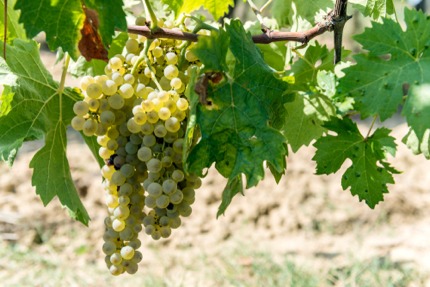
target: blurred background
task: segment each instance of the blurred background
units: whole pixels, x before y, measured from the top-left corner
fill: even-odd
[[[421,155],[415,156],[399,141],[396,159],[389,159],[393,166],[404,172],[395,176],[396,184],[385,197],[385,201],[372,210],[339,186],[344,167],[338,174],[327,176],[315,176],[315,163],[311,160],[314,147],[302,148],[298,153],[289,155],[287,174],[278,185],[270,174],[257,187],[247,190],[244,197],[236,197],[224,216],[216,219],[216,213],[226,181],[211,169],[197,193],[192,215],[183,220],[183,225],[167,239],[156,241],[141,235],[143,259],[136,274],[113,277],[106,268],[102,251],[103,219],[107,215],[100,173],[97,164],[77,133],[69,131],[68,156],[74,180],[83,201],[92,219],[88,228],[70,219],[57,200],[44,207],[31,184],[30,160],[42,142],[27,143],[20,151],[12,168],[0,162],[0,286],[248,286],[430,286],[430,175],[426,173],[430,168],[430,163]],[[345,45],[350,49],[358,49],[348,38],[368,23],[355,14],[356,18],[348,24]],[[394,130],[393,135],[400,140],[407,132],[407,127],[399,116],[383,124]],[[58,77],[60,65],[55,66],[55,55],[45,49],[42,53],[45,65]],[[252,18],[243,2],[238,0],[238,8],[231,14]],[[396,1],[397,12],[400,16],[406,1]],[[331,45],[331,35],[324,35],[321,41]],[[368,124],[364,122],[359,125],[364,134],[368,128]],[[409,1],[414,5],[424,5],[429,2]],[[68,84],[73,85],[78,82],[70,77]],[[430,9],[428,4],[420,9]]]

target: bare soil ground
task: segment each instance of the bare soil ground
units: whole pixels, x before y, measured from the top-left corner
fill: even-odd
[[[192,215],[183,221],[183,226],[173,232],[170,239],[155,242],[141,235],[144,258],[137,275],[112,278],[105,269],[101,251],[104,218],[106,214],[103,189],[97,165],[89,151],[74,134],[69,140],[68,155],[74,180],[85,205],[92,219],[88,228],[68,218],[67,213],[56,199],[45,208],[31,185],[31,170],[28,166],[37,145],[27,145],[19,155],[13,167],[0,164],[0,283],[5,286],[129,286],[137,284],[148,286],[389,286],[387,282],[394,282],[392,286],[430,286],[430,220],[429,163],[421,156],[415,156],[400,142],[397,158],[391,163],[404,172],[396,176],[397,184],[391,187],[385,201],[372,210],[340,188],[340,174],[325,176],[314,176],[315,166],[311,160],[313,147],[305,148],[288,158],[288,172],[278,185],[270,175],[257,187],[246,191],[246,195],[235,198],[224,217],[215,218],[225,180],[212,169],[197,193]],[[405,125],[397,125],[394,134],[399,137],[407,132]],[[360,284],[359,278],[376,275],[378,280],[366,279],[370,285]],[[298,276],[299,283],[281,279],[294,274]],[[311,284],[303,283],[308,275],[317,281]],[[380,279],[382,272],[387,272],[389,279]]]

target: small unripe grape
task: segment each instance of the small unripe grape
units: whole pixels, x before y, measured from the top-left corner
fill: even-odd
[[[116,70],[122,67],[123,63],[122,59],[121,59],[118,57],[112,57],[109,61],[110,68],[113,70]]]
[[[123,230],[124,230],[125,226],[125,222],[122,220],[118,219],[114,219],[112,223],[112,227],[114,231],[119,232]]]
[[[111,108],[116,109],[120,109],[124,106],[125,102],[123,97],[122,96],[118,94],[114,94],[114,95],[108,98],[108,101]]]
[[[172,52],[167,52],[165,56],[166,64],[171,65],[176,65],[178,61],[178,58],[176,54]]]
[[[119,87],[118,92],[123,98],[128,99],[132,97],[134,93],[134,90],[132,85],[128,83],[125,83]]]
[[[115,120],[115,115],[112,111],[108,110],[107,110],[100,113],[100,122],[105,125],[108,126],[110,126],[114,124]]]
[[[72,119],[71,124],[72,128],[76,130],[77,131],[81,131],[84,127],[85,122],[86,122],[84,118],[79,116],[76,116]]]
[[[87,102],[83,101],[78,101],[74,104],[73,109],[74,113],[78,116],[83,116],[87,114],[89,110],[89,106]]]
[[[118,72],[114,72],[113,74],[112,72],[111,79],[117,84],[115,85],[119,86],[123,84],[123,76]]]
[[[84,124],[83,127],[83,133],[87,136],[93,136],[95,133],[97,129],[97,121],[93,119],[87,119]]]
[[[101,85],[95,82],[89,84],[86,89],[86,93],[89,98],[97,99],[98,98],[102,95],[102,89]]]
[[[126,43],[126,48],[129,53],[138,54],[139,50],[139,44],[137,40],[135,39],[129,39]]]
[[[178,90],[181,88],[183,83],[182,82],[180,78],[176,77],[172,79],[171,78],[170,85],[173,89]]]
[[[164,76],[168,79],[170,80],[178,76],[179,74],[178,68],[174,65],[167,65],[164,70]]]
[[[115,94],[117,91],[117,84],[112,80],[109,79],[102,83],[102,90],[103,94],[110,96]]]
[[[178,132],[181,126],[180,121],[175,117],[169,117],[165,122],[165,127],[167,131],[171,133],[175,133]]]
[[[179,98],[176,103],[177,108],[182,111],[184,111],[188,109],[189,105],[188,106],[188,102],[187,100],[183,98]]]
[[[137,156],[141,161],[145,162],[151,159],[152,157],[152,150],[148,147],[144,146],[140,148],[137,153]]]

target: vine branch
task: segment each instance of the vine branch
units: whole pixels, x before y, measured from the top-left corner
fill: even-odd
[[[334,35],[334,40],[335,56],[334,63],[337,64],[341,59],[342,41],[343,35],[343,31],[345,24],[348,20],[353,17],[347,15],[347,0],[336,0],[335,7],[333,11],[333,18],[332,16]]]
[[[3,48],[3,57],[6,61],[6,53],[7,43],[6,45],[7,39],[7,29],[8,17],[7,10],[8,4],[7,0],[5,0],[4,3],[4,31]]]

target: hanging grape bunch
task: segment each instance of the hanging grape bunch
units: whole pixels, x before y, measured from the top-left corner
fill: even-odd
[[[105,180],[106,202],[108,209],[108,215],[105,220],[105,228],[103,251],[106,255],[105,261],[111,273],[117,275],[127,272],[131,274],[135,273],[142,258],[142,253],[136,250],[142,245],[137,235],[142,231],[155,240],[169,237],[173,229],[178,228],[181,224],[181,217],[188,217],[192,211],[191,205],[195,199],[195,191],[201,184],[201,179],[192,174],[185,174],[182,165],[184,136],[186,131],[189,104],[184,94],[192,67],[198,64],[197,59],[188,48],[181,59],[181,41],[160,39],[150,40],[135,34],[129,34],[123,54],[112,57],[105,69],[105,75],[93,77],[87,76],[81,80],[81,89],[85,95],[84,100],[76,102],[73,109],[76,115],[72,121],[72,127],[88,136],[96,136],[100,146],[99,154],[106,162],[101,171]],[[144,24],[145,20],[138,17],[137,24]]]

